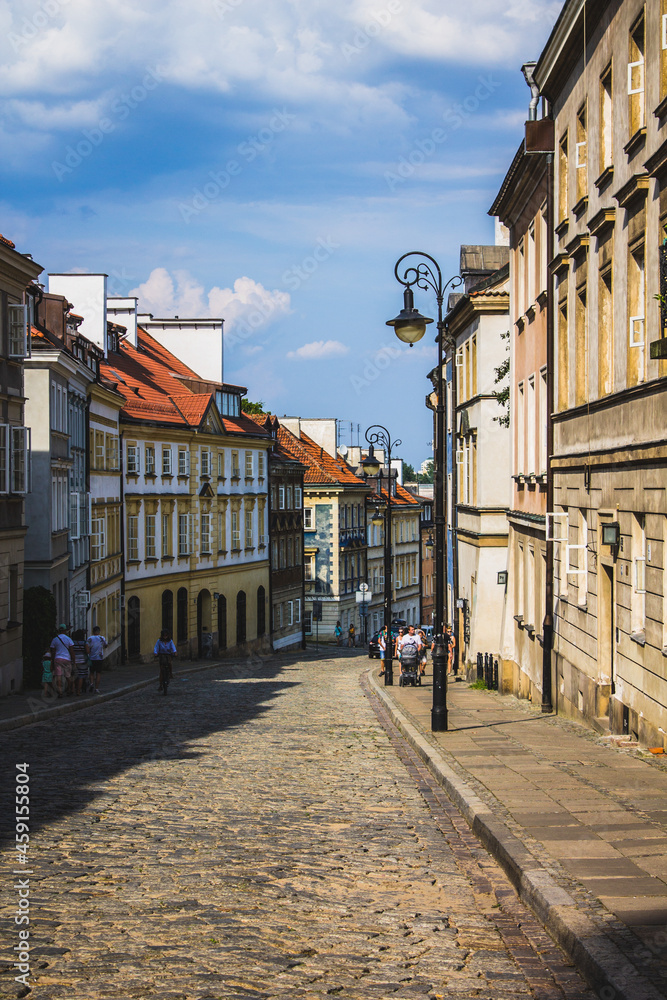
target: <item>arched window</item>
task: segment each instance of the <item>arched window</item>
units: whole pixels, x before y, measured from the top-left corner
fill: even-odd
[[[236,624],[236,644],[243,644],[246,640],[246,595],[244,591],[239,591],[237,595]]]
[[[177,642],[180,643],[186,642],[188,638],[188,592],[186,588],[180,588],[177,593]]]
[[[165,590],[162,594],[162,629],[168,631],[171,637],[173,635],[173,592],[170,590]]]
[[[261,585],[257,591],[257,636],[259,637],[264,635],[266,630],[266,605],[265,588]]]
[[[218,623],[218,646],[219,650],[223,650],[227,648],[227,604],[225,596],[221,594],[218,599],[217,617]]]
[[[129,657],[134,657],[139,655],[141,651],[140,609],[140,601],[138,597],[134,596],[129,598],[127,608],[127,649]]]

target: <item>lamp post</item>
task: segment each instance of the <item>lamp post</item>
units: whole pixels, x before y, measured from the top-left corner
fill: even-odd
[[[369,454],[361,463],[365,476],[378,479],[378,500],[376,506],[376,515],[379,520],[382,503],[382,466],[375,455],[374,446],[378,445],[383,448],[387,467],[387,496],[384,512],[384,608],[385,643],[384,682],[385,686],[393,686],[393,667],[391,626],[392,616],[391,513],[392,478],[391,473],[391,449],[402,445],[400,439],[392,442],[388,430],[381,425],[371,425],[364,434],[369,446]]]
[[[443,284],[442,274],[436,259],[425,253],[412,251],[400,257],[395,266],[395,277],[404,287],[404,309],[386,324],[393,327],[398,338],[411,346],[422,338],[432,319],[422,316],[414,307],[413,286],[426,290],[430,289],[435,293],[438,310],[437,330],[438,356],[437,377],[435,387],[437,399],[436,412],[436,431],[434,472],[435,488],[435,607],[433,663],[433,700],[431,718],[432,731],[446,731],[448,727],[446,691],[448,648],[444,633],[445,599],[445,551],[446,533],[445,498],[447,478],[446,447],[445,398],[443,375],[445,327],[443,316],[444,293],[449,286],[456,287],[464,281],[458,274]],[[455,635],[458,648],[458,618],[454,615]],[[401,265],[409,258],[410,262],[401,273]]]

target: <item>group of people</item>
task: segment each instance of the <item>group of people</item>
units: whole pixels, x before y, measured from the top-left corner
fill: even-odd
[[[399,628],[398,633],[394,639],[392,655],[399,662],[399,673],[403,674],[403,662],[412,664],[417,661],[420,676],[425,676],[429,645],[427,636],[422,629],[417,629],[413,624],[403,628]],[[446,639],[448,646],[448,674],[453,673],[453,654],[456,641],[451,626],[446,629]],[[384,664],[387,646],[387,629],[385,625],[382,629],[378,638],[378,644],[382,666],[379,676],[383,676],[385,672]],[[430,645],[431,653],[435,645],[434,639]]]
[[[356,630],[354,624],[350,624],[347,634],[347,646],[351,648],[355,647],[356,643]],[[338,620],[334,630],[334,634],[338,646],[342,646],[344,639],[343,631],[340,620]]]
[[[43,695],[61,698],[67,695],[99,692],[102,667],[107,640],[101,633],[100,627],[95,626],[88,638],[84,629],[77,630],[70,636],[67,624],[61,623],[42,659],[42,673]]]

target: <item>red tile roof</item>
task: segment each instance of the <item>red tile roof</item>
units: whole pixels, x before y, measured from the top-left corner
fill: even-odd
[[[366,487],[365,481],[354,475],[346,464],[332,456],[302,431],[299,439],[285,428],[280,426],[278,430],[278,441],[282,449],[286,451],[289,456],[294,458],[306,466],[304,484],[336,484],[360,487]]]
[[[4,236],[5,235],[0,234],[0,241],[7,245],[8,246],[13,249],[15,249],[15,245],[11,240]]]

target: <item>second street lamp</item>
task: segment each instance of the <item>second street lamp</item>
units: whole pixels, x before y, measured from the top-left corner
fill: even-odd
[[[385,641],[384,682],[385,686],[393,686],[393,667],[391,626],[392,618],[392,575],[391,552],[391,509],[392,491],[391,458],[392,449],[403,443],[399,440],[393,442],[387,429],[381,425],[373,425],[367,429],[365,436],[370,447],[368,456],[361,463],[365,476],[378,479],[378,490],[373,523],[377,524],[380,517],[380,511],[384,505],[384,613]],[[382,485],[382,465],[375,455],[375,445],[382,447],[387,468],[387,490],[386,503],[383,504]]]
[[[446,731],[448,727],[447,698],[447,674],[448,646],[445,636],[445,545],[446,538],[445,487],[447,480],[446,452],[445,391],[443,374],[445,326],[443,319],[444,294],[448,286],[457,287],[464,280],[458,275],[443,284],[441,271],[436,259],[425,253],[412,251],[400,257],[395,266],[395,277],[404,287],[404,307],[394,319],[386,322],[395,329],[398,338],[411,345],[422,338],[432,319],[422,316],[414,307],[413,286],[435,292],[438,309],[437,331],[438,357],[437,379],[435,387],[437,399],[436,414],[436,436],[434,462],[435,498],[435,608],[433,662],[433,699],[431,717],[431,731]],[[401,265],[408,259],[412,259],[403,271]]]

